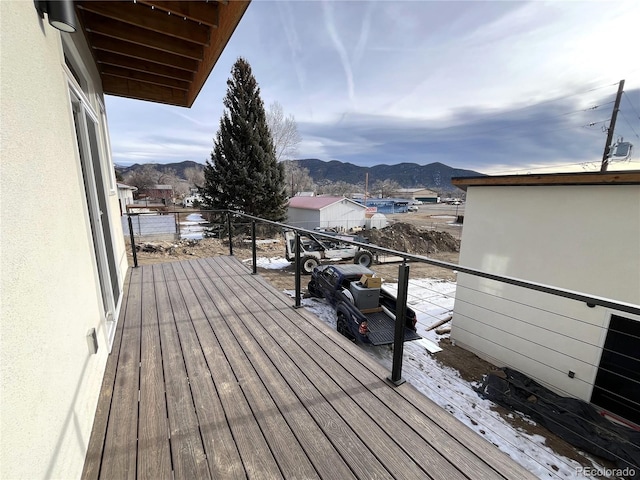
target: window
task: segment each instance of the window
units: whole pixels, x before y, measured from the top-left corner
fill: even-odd
[[[640,320],[623,317],[619,315],[612,315],[609,326],[591,399],[592,403],[637,424],[640,424]]]

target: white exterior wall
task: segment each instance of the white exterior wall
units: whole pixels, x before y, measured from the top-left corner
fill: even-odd
[[[286,222],[290,225],[301,228],[309,229],[313,229],[320,226],[320,211],[307,209],[289,207],[287,213],[287,218]]]
[[[640,186],[531,186],[469,187],[459,264],[492,273],[514,277],[634,304],[640,304]],[[561,394],[589,401],[607,331],[611,311],[600,307],[590,308],[585,304],[459,273],[451,337],[459,344],[500,366],[510,366],[532,377]],[[569,371],[575,372],[575,378],[568,377]]]
[[[120,204],[120,209],[123,215],[127,213],[127,209],[126,206],[134,203],[133,190],[126,188],[118,188],[118,197]]]
[[[1,156],[0,169],[1,315],[0,371],[1,417],[0,479],[80,478],[108,354],[104,316],[67,83],[60,33],[38,17],[33,2],[3,0],[0,4],[1,124],[0,134]],[[112,227],[121,286],[127,269],[122,229],[116,222]],[[90,328],[97,328],[99,349],[97,354],[90,354],[85,336]],[[108,199],[112,218],[118,219],[118,198],[114,187]],[[36,199],[36,203],[14,202],[15,197]],[[84,42],[83,33],[72,34],[73,41]],[[84,57],[92,59],[85,46]],[[113,169],[109,161],[104,170]]]
[[[320,228],[335,228],[347,230],[357,227],[363,227],[366,223],[365,216],[366,208],[349,200],[342,200],[342,201],[326,207],[320,210]]]

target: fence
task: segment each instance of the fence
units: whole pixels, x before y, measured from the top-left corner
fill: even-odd
[[[468,317],[473,322],[460,322],[462,334],[482,338],[495,348],[516,350],[519,340],[529,340],[528,350],[519,352],[535,366],[526,374],[541,385],[551,385],[557,393],[575,398],[576,392],[550,380],[549,369],[587,385],[589,391],[593,391],[592,399],[610,415],[630,420],[629,425],[635,429],[640,422],[640,306],[551,286],[500,275],[373,245],[345,240],[346,243],[362,247],[380,256],[393,256],[401,259],[398,271],[397,297],[399,304],[397,311],[403,313],[407,304],[418,313],[418,333],[427,336],[431,326],[455,308],[461,318]],[[524,393],[535,396],[538,403],[546,403],[569,419],[568,426],[549,413],[541,412],[539,421],[547,423],[554,432],[560,429],[578,441],[583,449],[593,451],[616,463],[619,467],[633,469],[632,479],[640,477],[640,429],[634,440],[625,439],[613,424],[603,424],[567,408],[553,392],[543,393],[532,384],[522,386]],[[257,225],[267,225],[272,228],[294,230],[298,245],[300,235],[309,233],[329,239],[330,235],[235,212],[219,211],[226,218],[215,226],[229,241],[229,254],[233,255],[233,235],[239,228],[251,235],[253,273],[257,274]],[[465,300],[455,299],[455,285],[410,278],[410,266],[415,263],[423,263],[454,271],[477,280],[475,286],[466,282],[461,288],[476,289],[479,296],[464,296]],[[402,339],[404,320],[401,313],[396,322],[396,337],[389,380],[395,384],[401,384],[404,346]],[[453,412],[464,407],[458,390],[448,393],[425,383],[411,372],[410,377],[419,389],[428,390],[429,396],[442,397],[442,404]],[[596,372],[594,379],[581,375],[579,369],[567,371],[561,370],[552,365],[556,357],[568,358]],[[296,249],[294,307],[300,307],[302,296],[299,249]],[[476,411],[465,409],[462,416],[478,424],[485,413],[481,407]],[[526,411],[528,401],[513,397],[511,401],[516,410]],[[611,322],[593,322],[593,312],[598,311],[604,315],[610,314]],[[495,309],[481,299],[486,296],[500,298],[500,307]],[[135,222],[130,218],[129,224],[133,250],[135,256]],[[548,333],[549,341],[537,343],[531,340],[541,333]],[[583,305],[591,315],[576,315],[576,305]],[[615,439],[616,448],[599,443],[603,439]],[[520,370],[520,366],[502,362],[504,366]],[[592,435],[587,433],[589,429],[599,433]],[[511,302],[519,308],[508,308]],[[493,434],[499,437],[502,433],[497,430]],[[568,301],[573,308],[565,307]]]
[[[132,213],[122,216],[123,231],[132,233],[137,239],[155,240],[200,239],[208,236],[219,237],[221,228],[219,224],[210,222],[203,215],[216,212],[186,212],[169,211],[165,212]]]

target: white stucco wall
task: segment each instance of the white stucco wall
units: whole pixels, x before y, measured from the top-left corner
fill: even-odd
[[[0,5],[1,125],[0,133],[1,159],[0,166],[1,324],[0,329],[1,415],[0,479],[80,478],[107,356],[102,305],[66,78],[62,70],[63,60],[60,33],[39,19],[32,1],[1,1]],[[113,231],[121,284],[126,270],[126,260],[121,227],[115,223]],[[98,329],[99,352],[90,355],[85,336],[90,328]],[[109,199],[112,217],[118,220],[118,201],[115,192]],[[75,33],[74,40],[83,42],[82,33]],[[14,198],[30,198],[30,202],[15,202]]]
[[[634,304],[640,304],[640,186],[626,185],[604,186],[533,186],[469,187],[460,258],[460,265]],[[561,393],[589,401],[611,312],[601,307],[589,308],[586,304],[466,275],[459,273],[451,336],[456,342],[498,365],[517,369]],[[568,377],[569,371],[575,372],[575,378]]]

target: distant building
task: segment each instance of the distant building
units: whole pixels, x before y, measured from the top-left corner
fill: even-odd
[[[155,185],[149,188],[139,189],[137,197],[145,200],[149,203],[159,203],[166,206],[170,205],[173,201],[174,192],[172,185]]]
[[[405,213],[407,212],[410,201],[406,199],[384,198],[368,198],[366,201],[366,206],[373,212],[385,214]]]
[[[183,201],[183,205],[190,208],[194,206],[194,204],[201,204],[204,200],[202,196],[198,193],[194,193],[185,197]]]
[[[362,228],[365,224],[365,218],[366,206],[344,197],[332,196],[316,196],[314,197],[294,197],[289,200],[287,222],[288,224],[308,229],[321,228],[335,228],[341,231],[347,231],[351,229]]]
[[[440,201],[438,193],[434,191],[424,188],[405,188],[395,191],[400,197],[410,199],[408,200],[418,201],[424,203],[437,203]]]
[[[120,216],[127,212],[127,205],[134,204],[134,192],[138,190],[137,187],[131,186],[121,183],[117,183],[118,195],[119,202],[120,208]]]

